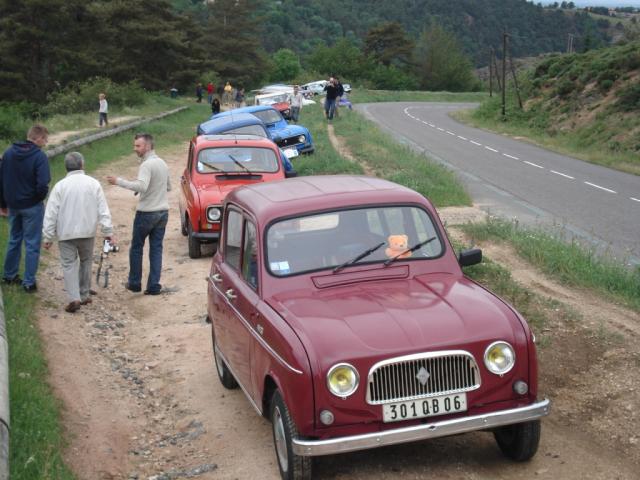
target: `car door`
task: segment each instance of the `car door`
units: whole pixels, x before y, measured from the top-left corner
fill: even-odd
[[[199,210],[199,205],[195,204],[198,200],[197,194],[195,190],[193,174],[193,168],[195,148],[192,142],[190,146],[187,165],[180,178],[181,188],[180,208],[183,222],[186,214],[190,217]],[[192,219],[192,225],[198,225],[197,218]],[[186,228],[186,225],[182,225]]]
[[[257,293],[254,287],[247,282],[247,278],[257,278],[257,265],[251,267],[249,255],[245,261],[244,246],[250,235],[246,233],[245,219],[240,211],[231,207],[226,212],[226,219],[223,231],[223,243],[222,260],[217,266],[219,294],[223,296],[220,303],[220,320],[216,325],[216,341],[224,356],[232,373],[247,395],[253,397],[253,392],[251,377],[251,357],[253,330],[253,317],[257,300]],[[252,235],[255,239],[255,228]]]

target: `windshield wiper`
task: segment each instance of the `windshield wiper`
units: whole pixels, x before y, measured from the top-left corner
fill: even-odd
[[[419,243],[408,249],[389,259],[384,262],[384,266],[387,266],[402,256],[408,253],[411,253],[426,245],[431,242],[437,238],[438,237],[434,236],[424,241]]]
[[[216,171],[222,171],[221,169],[215,166],[204,162],[200,162],[201,165],[209,169]]]
[[[228,155],[231,160],[237,165],[248,173],[250,174],[254,173],[231,155]]]
[[[354,258],[338,266],[333,269],[333,273],[336,273],[348,266],[352,265],[366,257],[370,255],[384,245],[387,242],[382,242],[363,252]]]

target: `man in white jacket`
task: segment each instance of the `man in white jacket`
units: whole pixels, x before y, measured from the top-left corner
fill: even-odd
[[[45,212],[43,228],[43,247],[49,249],[54,238],[58,239],[60,258],[64,276],[64,284],[69,300],[64,310],[71,313],[78,311],[82,305],[91,303],[90,293],[94,243],[98,224],[101,225],[102,234],[110,241],[114,240],[110,213],[102,187],[97,180],[84,173],[84,157],[79,152],[71,152],[65,156],[66,177],[58,182],[53,188],[48,199]]]

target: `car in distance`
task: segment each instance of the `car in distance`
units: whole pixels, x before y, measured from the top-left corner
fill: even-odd
[[[318,81],[310,82],[305,84],[301,86],[302,92],[308,92],[315,96],[315,95],[319,95],[324,93],[324,89],[328,81],[326,80],[320,80]]]
[[[207,315],[211,321],[214,358],[219,379],[226,389],[240,386],[255,410],[271,420],[277,462],[283,479],[311,478],[311,458],[480,430],[492,432],[501,451],[516,461],[526,461],[536,453],[540,436],[540,418],[549,413],[549,400],[538,398],[535,336],[525,320],[513,307],[463,274],[461,267],[480,263],[483,254],[476,248],[456,255],[433,205],[421,195],[405,187],[377,178],[346,176],[314,176],[240,187],[226,196],[222,239],[209,271]]]
[[[249,113],[257,117],[263,122],[270,134],[272,139],[291,158],[300,154],[313,153],[315,148],[312,139],[311,134],[307,128],[298,124],[289,124],[278,110],[268,105],[255,105],[235,109],[213,115],[211,120],[241,113]]]
[[[241,185],[282,179],[286,177],[282,164],[280,150],[272,141],[261,136],[241,134],[235,135],[203,135],[194,137],[191,141],[186,167],[181,177],[181,187],[179,205],[181,224],[181,232],[188,238],[188,253],[190,258],[199,258],[201,254],[201,243],[217,243],[220,233],[223,201],[228,192]]]

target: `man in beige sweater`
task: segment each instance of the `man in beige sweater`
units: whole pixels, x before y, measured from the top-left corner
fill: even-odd
[[[161,293],[162,287],[160,283],[162,260],[163,240],[168,219],[168,213],[169,205],[167,192],[171,189],[169,171],[165,162],[155,154],[153,137],[147,133],[135,134],[134,141],[134,151],[141,160],[137,179],[131,181],[113,176],[106,176],[109,183],[134,191],[136,195],[140,195],[133,226],[132,239],[129,254],[130,268],[128,282],[124,287],[133,292],[140,292],[142,283],[142,265],[143,251],[145,240],[149,236],[149,257],[150,269],[144,293],[148,295],[156,295]]]

